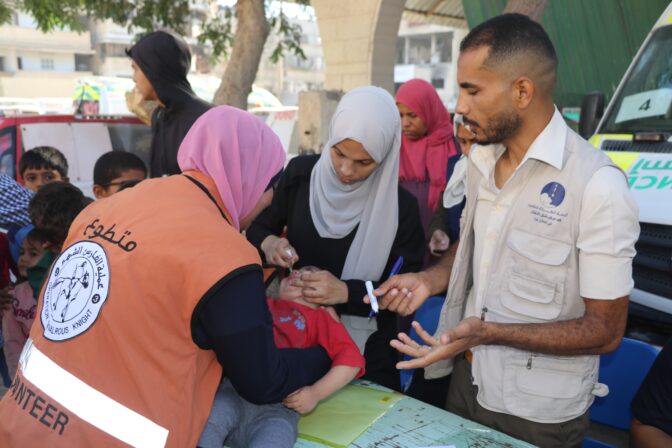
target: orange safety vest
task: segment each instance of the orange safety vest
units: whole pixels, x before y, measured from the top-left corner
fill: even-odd
[[[145,181],[133,188],[90,205],[73,222],[62,252],[53,264],[40,296],[37,315],[12,385],[0,404],[0,447],[100,447],[104,446],[195,447],[207,419],[223,371],[213,351],[200,349],[193,341],[191,329],[192,315],[200,300],[238,268],[261,266],[258,253],[237,230],[226,222],[224,209],[212,180],[199,172],[191,171],[184,174]]]

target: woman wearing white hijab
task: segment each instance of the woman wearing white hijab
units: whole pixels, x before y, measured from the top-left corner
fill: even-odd
[[[400,141],[400,118],[394,99],[383,89],[376,87],[361,87],[348,92],[341,100],[331,122],[329,138],[320,156],[299,156],[289,163],[271,204],[255,221],[247,232],[248,240],[257,247],[267,263],[288,268],[309,265],[318,266],[322,271],[304,274],[294,283],[302,288],[306,300],[323,305],[334,305],[350,328],[364,326],[363,333],[370,334],[366,319],[354,319],[348,316],[368,317],[370,307],[361,300],[366,292],[364,280],[372,280],[375,285],[386,278],[399,256],[405,257],[402,272],[417,272],[422,266],[424,239],[417,202],[411,194],[398,187],[398,172]],[[367,378],[394,388],[399,388],[398,372],[394,368],[396,355],[389,347],[389,341],[396,333],[396,317],[386,311],[377,318],[378,330],[366,340]],[[279,237],[286,226],[287,238]],[[351,332],[357,343],[357,333]]]

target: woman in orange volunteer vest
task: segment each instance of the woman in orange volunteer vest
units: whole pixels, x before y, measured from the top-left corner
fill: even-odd
[[[19,369],[11,387],[0,404],[0,447],[83,447],[94,446],[195,447],[208,415],[223,371],[242,397],[256,404],[275,402],[326,374],[331,362],[323,348],[278,350],[274,344],[272,320],[267,307],[259,255],[240,233],[270,201],[286,155],[276,135],[256,117],[234,108],[224,106],[212,109],[197,120],[181,145],[178,157],[182,175],[152,179],[89,206],[74,220],[62,252],[54,262],[40,296],[38,314],[20,360]]]

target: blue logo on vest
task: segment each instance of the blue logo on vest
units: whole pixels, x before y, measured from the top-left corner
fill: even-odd
[[[563,201],[565,197],[565,188],[560,184],[556,182],[550,182],[544,186],[541,192],[540,199],[541,203],[545,206],[550,207],[556,207],[560,205]]]

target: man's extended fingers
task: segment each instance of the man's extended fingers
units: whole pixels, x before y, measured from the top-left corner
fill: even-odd
[[[401,361],[396,364],[396,368],[401,370],[406,369],[424,368],[425,367],[447,357],[443,353],[443,347],[439,347],[439,348],[429,351],[424,355],[420,357],[416,357],[416,359]]]
[[[412,325],[418,334],[425,343],[431,346],[436,346],[438,343],[437,339],[433,337],[433,336],[423,329],[420,323],[416,321],[412,321]]]
[[[398,334],[398,340],[410,347],[415,349],[419,349],[421,348],[420,344],[419,344],[407,335],[406,333],[401,332],[399,333]]]
[[[429,353],[429,348],[421,346],[414,344],[418,347],[411,346],[413,345],[406,344],[399,340],[394,339],[390,341],[390,344],[393,348],[402,353],[410,356],[414,358],[419,358],[424,356]]]

